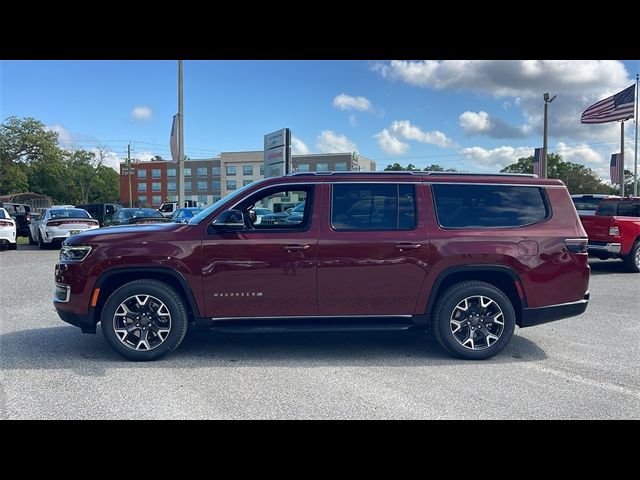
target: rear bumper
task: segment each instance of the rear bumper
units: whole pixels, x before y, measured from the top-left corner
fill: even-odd
[[[587,308],[590,296],[590,292],[587,291],[582,300],[561,304],[537,308],[524,308],[520,327],[527,327],[550,322],[574,316],[582,315]]]
[[[96,334],[96,326],[92,319],[87,315],[78,314],[70,312],[57,309],[57,313],[62,320],[74,326],[81,328],[83,333],[89,333]]]
[[[593,242],[588,242],[588,252],[596,254],[599,253],[615,254],[619,254],[621,250],[621,243]]]

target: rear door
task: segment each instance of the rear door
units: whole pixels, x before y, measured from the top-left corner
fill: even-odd
[[[318,261],[318,315],[338,316],[393,315],[414,315],[418,295],[428,268],[428,242],[425,216],[417,214],[425,209],[421,193],[422,183],[418,181],[402,183],[395,182],[338,182],[325,184],[324,203],[321,226]]]

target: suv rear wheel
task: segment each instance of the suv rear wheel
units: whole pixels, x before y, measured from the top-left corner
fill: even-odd
[[[129,360],[142,361],[157,359],[173,351],[182,341],[186,333],[188,324],[187,310],[181,297],[173,288],[162,282],[154,280],[135,280],[120,287],[111,294],[104,305],[101,316],[102,331],[110,346],[118,353]]]
[[[636,273],[640,272],[640,241],[636,241],[632,247],[628,255],[623,257],[624,266],[627,271]]]
[[[511,302],[505,293],[493,285],[485,282],[477,281],[465,281],[449,287],[438,299],[435,306],[432,324],[434,335],[438,341],[448,352],[457,357],[468,359],[484,359],[492,357],[504,349],[511,339],[515,328],[515,312]]]

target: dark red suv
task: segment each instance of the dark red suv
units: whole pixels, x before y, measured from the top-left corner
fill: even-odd
[[[588,302],[587,237],[565,186],[558,180],[539,179],[526,175],[488,175],[412,172],[356,173],[298,173],[254,182],[224,198],[183,224],[164,224],[105,228],[72,236],[64,242],[55,274],[56,286],[54,303],[62,320],[95,334],[98,321],[109,344],[126,359],[149,360],[167,354],[180,344],[189,324],[228,331],[333,331],[409,329],[431,329],[442,346],[454,356],[480,360],[499,353],[509,342],[516,326],[525,327],[584,313]],[[267,209],[277,213],[289,204],[305,205],[284,222],[263,224],[253,209]]]

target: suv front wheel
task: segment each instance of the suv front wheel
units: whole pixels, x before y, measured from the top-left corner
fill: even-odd
[[[457,357],[467,359],[484,359],[492,357],[504,349],[511,339],[515,328],[515,313],[512,303],[504,292],[491,284],[479,281],[465,281],[449,287],[438,299],[435,306],[432,324],[434,335],[438,341],[448,352]]]
[[[173,351],[182,341],[187,331],[188,321],[187,310],[181,297],[173,288],[162,282],[154,280],[135,280],[116,289],[108,298],[101,313],[102,331],[107,341],[116,352],[129,360],[144,361],[157,359]]]

